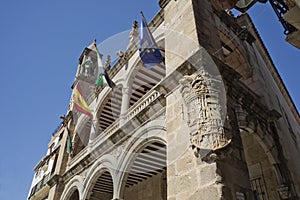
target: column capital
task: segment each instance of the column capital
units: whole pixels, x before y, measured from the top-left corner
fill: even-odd
[[[132,90],[131,87],[123,87],[122,90],[122,100],[121,111],[120,116],[121,118],[125,116],[128,110],[130,103],[130,98]]]
[[[123,95],[126,94],[130,94],[132,90],[131,87],[123,87],[122,89],[122,93]]]

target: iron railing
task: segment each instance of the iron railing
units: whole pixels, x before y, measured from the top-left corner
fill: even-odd
[[[284,29],[284,34],[287,35],[295,31],[296,29],[296,28],[284,20],[283,15],[288,12],[289,9],[288,8],[284,0],[269,0],[270,3],[278,18]]]

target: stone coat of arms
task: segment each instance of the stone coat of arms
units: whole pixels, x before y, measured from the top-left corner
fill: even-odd
[[[181,92],[184,102],[184,115],[186,116],[188,125],[190,129],[190,139],[191,143],[195,156],[203,158],[214,151],[222,148],[228,145],[231,140],[229,140],[225,137],[222,117],[224,117],[222,114],[222,106],[220,105],[219,94],[219,90],[216,85],[214,79],[209,77],[208,73],[203,70],[189,76],[185,76],[180,80],[181,88]]]

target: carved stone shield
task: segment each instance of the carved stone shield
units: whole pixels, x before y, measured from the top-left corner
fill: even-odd
[[[222,148],[227,145],[230,141],[225,136],[223,126],[222,114],[222,110],[221,106],[219,102],[219,91],[217,87],[215,87],[215,80],[208,75],[203,69],[194,74],[189,76],[184,76],[184,78],[180,80],[181,88],[181,93],[184,101],[185,109],[185,113],[187,120],[188,125],[190,129],[190,139],[195,155],[198,157],[200,153],[201,158],[205,157],[208,154],[213,151]]]

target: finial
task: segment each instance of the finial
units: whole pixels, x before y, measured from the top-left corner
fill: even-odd
[[[116,52],[117,56],[119,56],[121,59],[124,55],[124,52],[120,50]]]
[[[97,48],[96,37],[93,42],[94,46]]]
[[[135,40],[136,42],[139,34],[138,31],[138,22],[135,20],[132,25],[132,29],[129,35],[129,38],[130,42],[127,48],[128,49],[131,44],[134,43],[135,43]]]
[[[111,68],[111,56],[109,55],[108,54],[105,62],[105,67],[106,71],[109,71]]]
[[[133,23],[133,26],[131,27],[136,28],[138,27],[138,22],[135,20]]]

